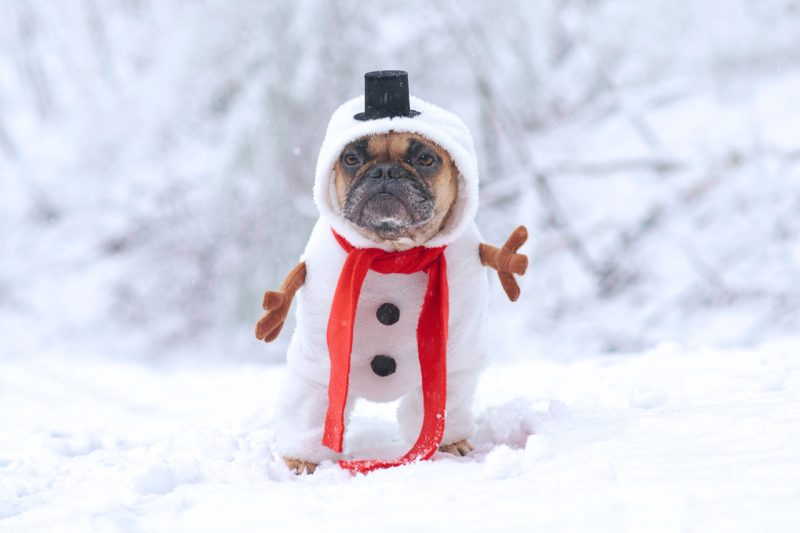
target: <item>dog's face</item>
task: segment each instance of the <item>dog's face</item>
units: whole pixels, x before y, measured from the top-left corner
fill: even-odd
[[[422,137],[411,133],[390,132],[356,140],[345,147],[334,168],[336,190],[341,216],[353,223],[361,234],[377,243],[388,242],[400,249],[424,244],[441,229],[457,196],[457,170],[447,151]]]

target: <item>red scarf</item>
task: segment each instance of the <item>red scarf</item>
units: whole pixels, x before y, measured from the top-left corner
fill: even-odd
[[[344,432],[344,413],[349,385],[350,361],[353,342],[353,331],[358,301],[364,279],[370,269],[383,274],[427,272],[429,277],[424,301],[416,330],[423,396],[424,414],[421,432],[414,446],[401,458],[387,461],[377,460],[339,461],[340,466],[354,472],[365,473],[376,469],[392,467],[430,458],[441,444],[445,424],[446,388],[446,349],[448,333],[449,295],[444,247],[434,248],[417,247],[401,252],[388,252],[375,248],[356,248],[334,231],[334,236],[347,254],[336,289],[328,322],[327,339],[331,365],[328,392],[329,401],[322,444],[337,452],[341,452]]]

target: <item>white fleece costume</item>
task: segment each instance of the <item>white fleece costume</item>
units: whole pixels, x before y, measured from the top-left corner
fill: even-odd
[[[283,456],[315,462],[337,459],[339,455],[321,444],[328,401],[327,395],[330,365],[326,336],[329,314],[340,273],[347,255],[332,234],[332,228],[356,248],[387,248],[366,239],[340,214],[335,192],[333,167],[347,143],[366,136],[394,131],[415,133],[429,139],[448,151],[459,171],[457,198],[444,228],[424,246],[429,247],[447,246],[445,254],[449,287],[449,334],[447,342],[447,409],[443,444],[449,444],[471,436],[473,429],[471,406],[478,375],[486,354],[485,338],[488,285],[486,269],[481,263],[479,248],[481,237],[474,223],[478,200],[478,173],[472,138],[465,124],[456,115],[411,96],[411,107],[420,112],[419,116],[387,118],[363,121],[355,120],[352,116],[365,108],[363,95],[342,105],[332,116],[319,154],[315,176],[314,199],[321,215],[314,228],[302,258],[307,270],[305,283],[297,293],[297,324],[288,349],[288,370],[280,397],[275,420],[277,451]],[[358,303],[354,332],[347,411],[351,410],[357,397],[379,402],[403,398],[397,417],[403,433],[412,443],[418,437],[422,421],[423,411],[416,331],[427,282],[427,274],[381,274],[370,270],[364,281]],[[388,355],[396,360],[396,372],[384,377],[374,374],[370,364],[375,355]],[[376,316],[377,308],[389,302],[400,310],[399,321],[390,325],[382,324]]]

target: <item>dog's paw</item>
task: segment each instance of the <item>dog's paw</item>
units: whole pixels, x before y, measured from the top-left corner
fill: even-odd
[[[315,463],[294,458],[288,457],[284,457],[283,460],[289,469],[297,475],[306,474],[313,474],[315,470],[318,465]]]
[[[440,451],[458,456],[466,456],[475,449],[473,446],[466,438],[461,440],[450,444],[445,445],[441,445],[439,448]]]

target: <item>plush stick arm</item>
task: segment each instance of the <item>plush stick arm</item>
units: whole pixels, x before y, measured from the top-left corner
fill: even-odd
[[[514,275],[524,275],[528,265],[527,255],[515,253],[525,243],[528,237],[527,229],[523,226],[518,226],[500,249],[485,243],[480,244],[479,251],[482,264],[496,270],[502,286],[509,299],[513,302],[517,300],[520,294],[520,289]]]
[[[265,312],[264,316],[256,323],[255,334],[257,338],[266,342],[271,342],[277,338],[282,328],[289,311],[292,301],[297,290],[304,284],[306,275],[306,264],[302,261],[288,273],[278,291],[269,291],[265,292],[262,305]]]

